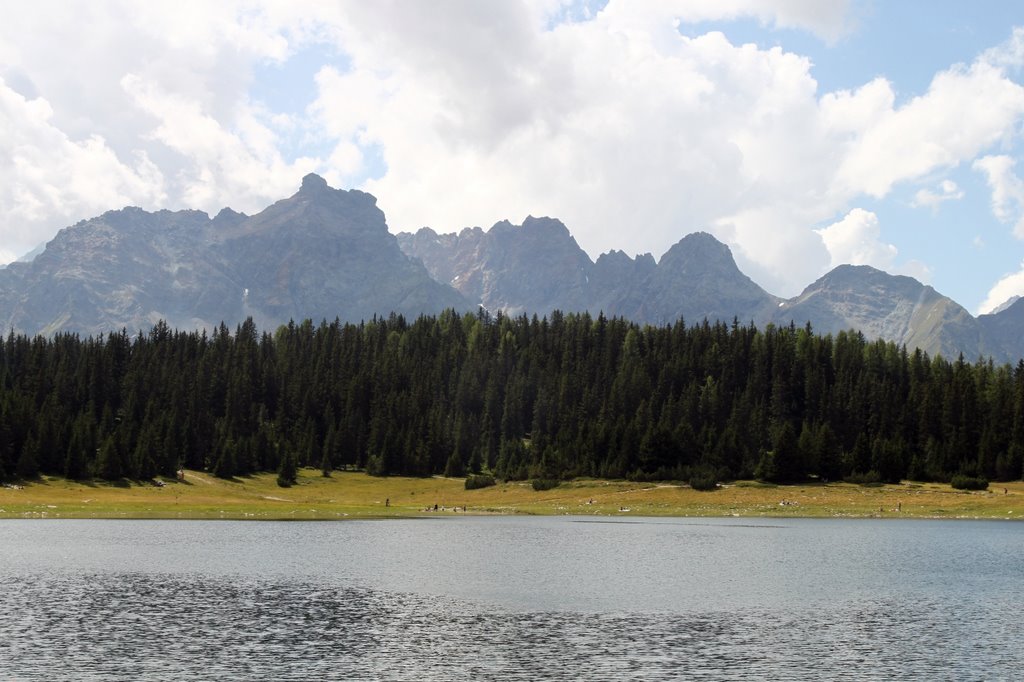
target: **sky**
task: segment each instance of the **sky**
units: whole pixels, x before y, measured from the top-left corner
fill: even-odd
[[[1024,5],[1006,0],[517,0],[346,1],[136,0],[0,2],[0,263],[16,259],[74,222],[131,204],[149,210],[195,208],[214,214],[225,205],[250,214],[296,191],[305,173],[318,172],[336,187],[374,193],[394,233],[429,226],[440,233],[545,215],[561,219],[592,258],[611,249],[659,256],[686,234],[703,229],[729,244],[742,270],[772,294],[789,297],[841,263],[865,264],[923,280],[977,315],[1024,290]]]

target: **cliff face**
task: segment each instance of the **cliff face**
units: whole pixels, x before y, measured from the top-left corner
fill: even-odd
[[[593,264],[561,222],[553,219],[528,217],[519,227],[503,220],[486,232],[478,228],[467,228],[458,234],[440,235],[426,227],[414,234],[399,234],[399,243],[409,256],[421,260],[435,279],[451,285],[469,299],[491,310],[510,314],[529,313],[546,314],[554,310],[579,311],[588,308],[588,273]]]
[[[971,361],[990,351],[980,324],[961,306],[911,277],[891,275],[868,266],[841,265],[811,285],[799,296],[786,302],[776,311],[775,322],[787,324],[792,320],[799,324],[809,321],[820,334],[852,329],[860,331],[869,339],[882,339],[955,359],[961,352]]]
[[[1024,300],[1010,301],[994,313],[975,318],[955,302],[912,278],[891,275],[867,266],[839,266],[792,299],[783,300],[768,294],[739,270],[728,247],[704,232],[686,235],[657,261],[649,253],[633,257],[611,250],[592,262],[560,220],[528,217],[521,226],[502,221],[485,231],[475,226],[456,234],[439,234],[426,227],[413,234],[392,235],[373,195],[333,189],[320,176],[308,175],[297,193],[249,217],[226,208],[213,218],[196,210],[147,212],[135,207],[112,211],[62,230],[31,262],[15,262],[0,270],[0,322],[8,329],[31,334],[70,331],[87,334],[146,329],[161,319],[178,328],[212,327],[224,321],[231,327],[250,316],[263,329],[306,318],[355,321],[394,312],[410,317],[451,308],[464,312],[482,305],[492,312],[544,315],[556,310],[624,317],[641,323],[668,324],[682,318],[690,325],[709,320],[805,325],[825,334],[854,329],[866,335],[953,358],[962,353],[970,361],[982,356],[1016,363],[1024,354]]]
[[[410,316],[451,307],[465,311],[474,307],[453,289],[433,281],[421,263],[408,259],[400,249],[372,195],[331,189],[320,177],[306,176],[298,193],[250,217],[226,210],[211,220],[204,212],[190,211],[149,213],[133,207],[111,212],[62,230],[31,263],[15,263],[0,271],[0,317],[7,328],[34,334],[60,331],[99,334],[124,327],[131,331],[146,328],[161,319],[180,328],[211,327],[223,321],[232,326],[249,315],[264,328],[304,318],[358,320],[395,311]]]
[[[1024,357],[1024,299],[1015,297],[990,314],[978,316],[978,321],[981,326],[984,337],[987,343],[987,352],[998,358],[1002,358],[1015,363]]]
[[[494,312],[544,314],[553,310],[601,312],[649,323],[673,322],[680,317],[692,322],[739,317],[744,321],[764,320],[776,301],[739,271],[727,246],[704,233],[687,235],[657,262],[648,253],[632,259],[621,251],[611,251],[592,262],[561,222],[546,218],[528,218],[520,227],[501,221],[485,232],[479,228],[467,228],[458,234],[440,235],[426,227],[413,234],[399,234],[399,243],[409,256],[422,260],[431,274]]]
[[[804,325],[808,322],[821,334],[857,329],[871,339],[882,339],[950,358],[992,356],[995,360],[1016,362],[1024,353],[1024,303],[1013,301],[994,314],[974,318],[959,304],[912,278],[892,275],[867,266],[840,265],[806,288],[799,296],[785,301],[764,291],[739,270],[728,247],[707,233],[688,234],[656,261],[649,253],[633,258],[618,250],[605,253],[592,263],[557,221],[534,225],[533,231],[500,222],[487,232],[475,227],[456,235],[439,235],[427,228],[398,238],[403,250],[412,257],[422,259],[435,279],[448,282],[492,311],[544,313],[554,308],[619,316],[644,323],[669,324],[681,318],[691,325],[707,320]]]

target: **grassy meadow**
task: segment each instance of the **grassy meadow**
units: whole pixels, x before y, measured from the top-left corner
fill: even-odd
[[[449,516],[464,514],[517,514],[633,516],[844,517],[917,518],[986,518],[1013,519],[1024,517],[1024,482],[998,483],[983,492],[956,491],[946,484],[908,483],[870,487],[844,483],[778,486],[742,481],[705,493],[677,484],[595,480],[575,480],[546,491],[534,491],[529,482],[511,482],[472,491],[465,490],[462,478],[373,478],[361,472],[336,472],[327,479],[317,470],[301,470],[297,486],[281,489],[272,473],[223,481],[205,472],[187,471],[183,480],[161,479],[162,484],[127,482],[120,483],[78,482],[48,476],[32,482],[0,487],[0,518],[213,518],[238,519],[334,519]]]

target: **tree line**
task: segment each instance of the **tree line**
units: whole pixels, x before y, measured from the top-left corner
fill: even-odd
[[[0,478],[31,478],[42,473],[77,479],[148,479],[189,467],[226,477],[278,470],[282,484],[294,479],[295,467],[362,468],[375,475],[454,476],[485,472],[504,479],[595,477],[674,480],[758,478],[782,483],[804,480],[948,480],[957,474],[999,480],[1020,479],[1024,457],[1024,360],[1013,366],[936,357],[852,332],[818,336],[811,328],[712,323],[641,326],[625,320],[555,312],[546,318],[446,312],[409,321],[398,314],[361,323],[295,322],[261,334],[250,319],[232,331],[223,324],[211,332],[173,330],[161,322],[145,333],[83,338],[67,333],[32,338],[12,333],[0,340]]]

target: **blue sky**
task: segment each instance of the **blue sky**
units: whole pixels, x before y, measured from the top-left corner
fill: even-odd
[[[113,0],[71,6],[46,0],[32,6],[0,9],[0,260],[10,260],[78,220],[131,203],[148,209],[196,207],[214,213],[225,205],[251,213],[296,190],[303,174],[318,171],[334,186],[372,191],[395,232],[428,225],[441,232],[544,214],[561,218],[592,257],[612,248],[658,256],[689,231],[708,230],[730,245],[742,269],[772,293],[790,297],[839,262],[864,263],[924,280],[976,313],[1024,291],[1024,164],[1018,167],[1024,123],[1024,8],[1013,2],[834,0],[640,0],[601,2],[444,0],[435,3],[287,2],[232,0],[217,3]]]
[[[875,1],[855,4],[849,33],[831,42],[804,30],[775,28],[753,19],[697,23],[680,27],[683,34],[696,35],[711,30],[723,32],[733,43],[753,42],[766,49],[774,46],[808,56],[814,64],[813,74],[822,92],[856,88],[879,75],[893,82],[899,103],[924,93],[936,74],[954,64],[971,62],[978,54],[1007,40],[1014,26],[1024,25],[1024,5],[997,0],[966,3],[953,0],[937,0],[928,3]],[[932,273],[931,284],[975,312],[995,277],[1020,270],[1024,246],[990,211],[990,191],[983,176],[971,169],[968,163],[945,172],[963,191],[964,197],[932,211],[913,207],[913,187],[901,187],[883,200],[861,200],[859,204],[876,213],[886,227],[884,237],[903,253],[927,263]],[[1012,74],[1021,83],[1019,69]]]

